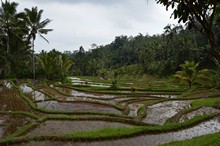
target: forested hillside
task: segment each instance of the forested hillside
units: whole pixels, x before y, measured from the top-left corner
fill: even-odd
[[[110,71],[114,70],[118,74],[122,73],[125,74],[131,74],[135,72],[136,75],[149,74],[159,76],[165,76],[170,75],[174,73],[179,69],[179,65],[183,63],[187,60],[193,60],[200,63],[200,68],[210,67],[214,67],[214,63],[212,58],[206,51],[209,47],[208,41],[205,36],[204,36],[195,29],[190,29],[181,25],[170,25],[170,24],[164,27],[164,34],[152,35],[154,36],[140,34],[136,36],[124,36],[124,35],[115,37],[115,39],[112,43],[102,46],[95,46],[93,43],[93,48],[86,52],[81,46],[78,51],[68,52],[68,54],[74,62],[73,71],[72,69],[74,75],[96,75],[103,72]],[[217,37],[219,41],[220,39],[220,28],[216,26]],[[220,40],[217,45],[220,46]],[[128,69],[130,65],[130,69]]]
[[[82,46],[76,51],[77,48],[73,48],[73,51],[60,52],[54,48],[52,51],[47,52],[43,50],[40,54],[36,54],[34,49],[35,45],[35,39],[39,36],[48,42],[48,41],[44,35],[53,30],[45,28],[51,21],[50,19],[41,20],[43,12],[36,7],[29,9],[25,8],[23,12],[18,12],[17,9],[18,3],[6,1],[2,3],[0,14],[0,64],[0,78],[46,78],[52,80],[64,80],[66,76],[94,76],[98,75],[104,77],[110,76],[141,75],[148,74],[161,77],[170,76],[180,69],[179,65],[185,62],[186,60],[191,61],[200,62],[199,68],[214,68],[218,65],[220,60],[219,48],[220,44],[220,27],[219,23],[220,17],[218,11],[220,10],[219,5],[214,5],[216,9],[216,13],[214,13],[210,16],[210,23],[206,23],[209,27],[207,29],[205,21],[203,25],[203,21],[209,20],[208,17],[201,22],[194,21],[181,25],[175,25],[169,24],[164,27],[164,32],[161,34],[150,35],[146,34],[139,34],[136,36],[116,36],[114,40],[109,44],[98,46],[96,44],[92,44],[90,50],[86,51]],[[179,21],[181,22],[184,15],[181,13],[175,15],[180,17]],[[179,7],[184,9],[186,7]],[[196,26],[198,27],[192,27],[192,25]]]

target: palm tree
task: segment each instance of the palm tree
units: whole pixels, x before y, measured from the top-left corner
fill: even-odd
[[[53,50],[49,52],[42,51],[37,59],[43,71],[46,76],[46,78],[50,80],[53,79],[61,79],[63,81],[68,74],[70,68],[73,63],[71,60],[69,60],[65,54],[61,54],[61,53],[54,50]]]
[[[47,79],[52,79],[53,74],[56,72],[57,68],[56,57],[50,52],[48,53],[44,51],[42,51],[39,56],[38,58],[37,56],[37,60],[41,67]]]
[[[68,75],[69,71],[69,70],[73,64],[73,62],[69,59],[68,58],[66,54],[62,54],[58,56],[57,59],[57,66],[58,64],[57,68],[59,69],[58,74],[59,74],[59,78],[63,81],[64,81],[66,76]]]
[[[12,3],[11,3],[6,0],[4,4],[4,2],[2,2],[2,7],[0,11],[1,12],[0,19],[1,28],[2,32],[1,36],[4,37],[6,37],[6,50],[8,54],[9,52],[9,41],[10,31],[16,20],[15,18],[16,12],[16,8],[18,4],[14,2]]]
[[[18,77],[16,76],[22,72],[23,72],[24,68],[19,68],[24,64],[26,60],[29,56],[30,51],[29,44],[25,41],[24,40],[28,33],[24,19],[25,19],[25,15],[23,12],[19,13],[17,13],[17,9],[18,3],[12,2],[6,0],[5,2],[1,1],[0,14],[0,65],[1,63],[0,71],[0,75],[3,77]]]
[[[197,78],[202,77],[203,77],[204,73],[208,72],[208,69],[199,70],[198,72],[197,68],[199,65],[199,63],[195,63],[194,61],[185,61],[185,63],[180,65],[180,66],[182,69],[182,71],[177,71],[174,76],[182,80],[187,82],[190,88],[191,88],[193,83],[194,83]]]
[[[23,23],[24,13],[17,13],[17,11],[16,9],[18,5],[18,3],[12,2],[6,0],[5,2],[1,2],[2,7],[0,9],[0,24],[1,34],[1,38],[5,38],[6,51],[8,54],[11,48],[10,45],[12,34],[13,36],[14,37],[18,38],[21,40],[20,36],[19,38],[19,33],[20,35],[23,30],[24,32]]]
[[[35,67],[34,50],[34,43],[37,34],[47,42],[49,43],[49,41],[42,35],[46,34],[45,35],[50,31],[52,31],[52,29],[45,29],[46,25],[48,25],[51,21],[50,19],[46,19],[42,21],[41,22],[41,18],[43,11],[44,10],[39,10],[39,12],[37,7],[32,7],[32,10],[25,8],[26,18],[27,26],[29,29],[28,41],[32,43],[33,53],[33,58],[32,56],[33,62],[33,77],[35,80]]]

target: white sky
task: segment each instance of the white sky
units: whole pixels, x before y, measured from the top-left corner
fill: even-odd
[[[54,29],[53,31],[49,33],[46,37],[49,41],[49,44],[41,38],[39,36],[36,40],[35,52],[39,52],[42,50],[50,51],[54,48],[62,52],[65,51],[71,51],[78,50],[80,46],[83,46],[85,50],[91,49],[91,44],[104,45],[108,44],[112,42],[116,36],[124,35],[131,36],[135,36],[142,32],[143,35],[147,34],[151,35],[155,34],[159,34],[163,33],[163,28],[168,24],[177,24],[177,22],[170,18],[171,13],[166,11],[164,7],[158,4],[153,0],[12,0],[19,3],[18,9],[22,12],[25,7],[30,9],[34,6],[37,6],[39,10],[42,9],[44,10],[43,15],[43,20],[47,18],[52,19],[52,22],[46,27]]]

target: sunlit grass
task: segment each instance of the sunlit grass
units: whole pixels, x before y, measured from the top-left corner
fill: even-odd
[[[211,134],[210,134],[198,137],[193,138],[189,140],[179,141],[177,141],[166,144],[160,145],[163,146],[219,146],[220,144],[220,132],[217,133]]]
[[[220,103],[220,98],[206,98],[208,99],[204,99],[196,100],[191,103],[192,107],[205,106],[213,106],[218,103]]]

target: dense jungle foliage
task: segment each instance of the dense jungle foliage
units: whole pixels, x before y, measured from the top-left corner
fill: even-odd
[[[175,25],[167,25],[164,29],[164,33],[152,36],[140,34],[136,36],[117,36],[113,42],[107,45],[103,46],[97,46],[88,51],[84,51],[83,47],[80,47],[79,51],[70,52],[66,52],[74,62],[74,66],[73,73],[76,75],[96,75],[104,72],[107,70],[114,70],[118,74],[129,74],[142,75],[146,73],[158,76],[167,76],[172,74],[179,70],[179,65],[183,63],[187,60],[193,60],[200,63],[200,67],[214,67],[213,57],[206,53],[205,52],[205,48],[209,47],[208,41],[205,36],[204,36],[194,29],[190,30],[186,27],[185,29],[182,25],[173,26]],[[220,31],[215,31],[219,33],[217,33],[218,39],[220,39]],[[216,29],[220,29],[217,26]]]
[[[139,34],[136,36],[116,36],[115,39],[110,44],[98,46],[94,43],[88,51],[84,50],[83,45],[79,48],[73,48],[73,51],[60,52],[55,49],[49,52],[42,51],[42,52],[38,54],[34,53],[34,43],[37,34],[48,42],[44,35],[53,30],[51,29],[46,29],[47,24],[52,21],[49,19],[41,20],[41,16],[44,10],[38,10],[36,6],[31,9],[25,9],[24,12],[17,12],[17,8],[18,4],[14,2],[4,1],[0,10],[0,63],[0,78],[43,78],[59,80],[64,80],[66,76],[70,75],[91,76],[96,76],[98,75],[104,78],[130,75],[134,76],[148,74],[161,77],[169,76],[182,68],[179,65],[184,63],[186,60],[200,62],[198,69],[207,68],[215,69],[217,76],[219,71],[218,72],[219,59],[214,54],[218,55],[220,44],[219,8],[217,4],[214,5],[216,9],[213,13],[214,16],[210,25],[212,25],[212,29],[210,28],[214,35],[216,45],[215,52],[218,47],[217,53],[213,53],[212,45],[208,36],[206,33],[201,33],[201,29],[198,28],[191,25],[200,24],[200,22],[194,21],[194,23],[186,23],[184,26],[180,24],[176,25],[169,24],[164,27],[164,32],[161,34],[152,35],[144,34]],[[182,18],[180,14],[178,12],[178,17]],[[178,18],[176,13],[176,18]]]

